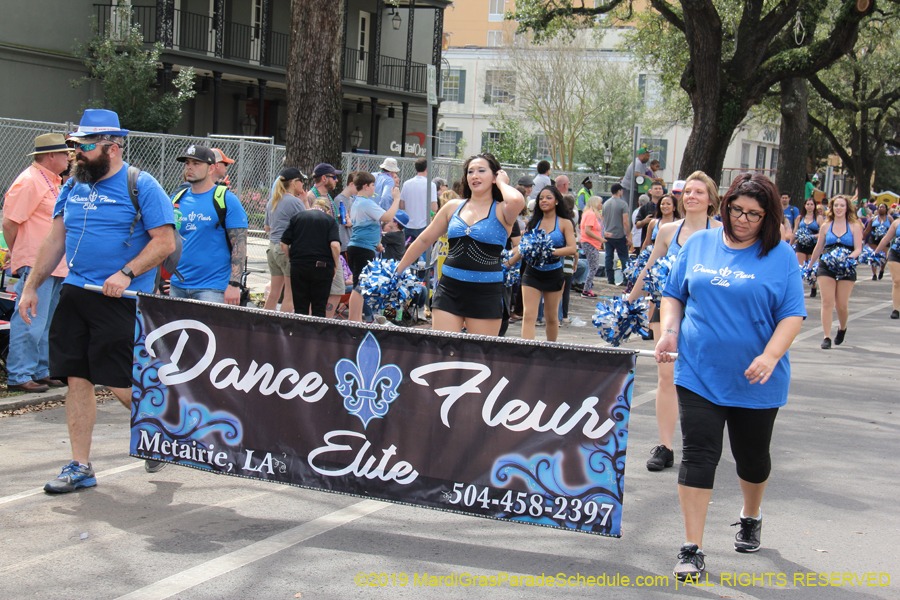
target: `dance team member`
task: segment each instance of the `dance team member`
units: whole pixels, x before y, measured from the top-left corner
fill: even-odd
[[[526,227],[526,233],[537,230],[541,230],[548,233],[554,247],[553,255],[557,258],[542,265],[527,264],[522,279],[522,289],[524,308],[521,338],[534,340],[536,323],[542,296],[544,300],[544,310],[546,322],[546,333],[548,341],[557,341],[559,326],[559,304],[562,297],[565,280],[562,257],[574,255],[577,251],[572,219],[574,215],[564,202],[562,195],[556,187],[551,185],[544,188],[538,195],[536,208]],[[510,266],[516,263],[522,258],[518,248],[510,259]]]
[[[900,219],[894,219],[890,227],[877,247],[876,252],[886,251],[890,247],[887,258],[887,266],[891,275],[892,283],[892,299],[893,309],[890,315],[890,319],[900,319],[900,252],[897,251],[900,246]]]
[[[771,469],[770,442],[778,409],[786,403],[791,374],[787,351],[805,319],[804,292],[798,264],[789,245],[781,244],[781,227],[784,217],[776,188],[765,175],[738,174],[723,200],[721,215],[724,228],[699,231],[685,243],[672,268],[662,298],[662,334],[655,351],[657,362],[670,364],[676,351],[675,380],[682,419],[683,455],[677,481],[685,527],[685,542],[681,547],[673,574],[679,579],[698,579],[704,570],[703,533],[726,424],[743,498],[734,549],[739,552],[756,552],[760,547],[762,517],[760,507]]]
[[[836,196],[831,199],[824,223],[820,231],[818,240],[811,259],[811,265],[823,255],[839,247],[849,249],[851,258],[856,258],[860,255],[862,246],[862,228],[856,214],[850,207],[850,203],[844,196]],[[838,277],[820,260],[817,272],[817,280],[822,292],[821,320],[824,334],[821,349],[830,349],[832,345],[830,330],[832,322],[832,311],[836,309],[839,321],[839,329],[834,341],[835,345],[840,345],[845,339],[849,314],[849,298],[857,277],[855,271],[850,276]]]
[[[877,248],[882,240],[886,235],[886,231],[890,226],[894,219],[888,214],[887,205],[883,203],[879,203],[876,210],[876,214],[870,219],[865,228],[863,234],[863,238],[869,247],[873,249]],[[874,262],[871,266],[873,274],[872,280],[878,280],[882,279],[884,274],[885,264],[880,265],[880,271]]]
[[[503,313],[503,278],[501,255],[517,216],[526,203],[521,193],[509,185],[509,178],[492,154],[483,153],[466,160],[463,169],[465,176],[462,188],[462,199],[447,202],[420,236],[411,244],[397,267],[398,274],[404,270],[426,251],[446,232],[448,239],[448,252],[432,302],[432,330],[460,332],[465,326],[467,333],[496,336],[499,332]]]
[[[795,251],[799,264],[802,265],[811,258],[816,244],[799,244],[796,239],[796,234],[803,230],[818,236],[820,227],[824,220],[822,216],[817,213],[815,201],[811,198],[807,198],[794,224],[794,233],[791,240],[795,247]],[[815,297],[817,291],[815,281],[811,285],[810,297]]]
[[[682,196],[684,219],[661,226],[652,253],[627,300],[633,302],[647,293],[643,289],[644,280],[652,266],[663,256],[676,256],[687,239],[697,232],[721,227],[722,223],[714,219],[719,204],[718,187],[705,173],[698,171],[686,178]],[[659,471],[674,465],[673,439],[678,416],[678,401],[673,376],[674,370],[672,364],[662,363],[658,365],[658,382],[656,400],[656,411],[660,443],[651,450],[651,457],[647,462],[648,471]],[[655,339],[660,339],[659,311],[655,311],[655,321],[650,326]]]

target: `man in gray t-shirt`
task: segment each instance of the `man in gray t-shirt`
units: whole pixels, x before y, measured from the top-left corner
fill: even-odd
[[[352,206],[354,198],[357,196],[358,192],[351,175],[346,186],[335,198],[335,204],[340,208],[342,204],[344,208],[344,215],[343,219],[339,218],[339,232],[341,248],[341,253],[346,252],[352,231],[352,224],[350,218],[350,210]]]
[[[611,188],[612,195],[602,206],[603,235],[606,240],[605,247],[605,266],[608,283],[615,284],[614,273],[614,261],[613,252],[617,253],[623,268],[628,264],[628,248],[631,242],[631,235],[630,212],[627,204],[623,198],[623,188],[621,184],[614,184]]]
[[[624,200],[630,207],[632,202],[637,202],[639,194],[637,185],[635,178],[638,176],[648,177],[647,171],[650,158],[650,152],[648,148],[642,145],[635,160],[628,167],[625,174],[620,183],[625,188],[624,195]]]

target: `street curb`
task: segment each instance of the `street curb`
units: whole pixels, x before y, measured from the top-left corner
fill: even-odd
[[[11,398],[0,399],[0,412],[11,411],[38,405],[52,401],[64,401],[69,387],[62,387],[60,388],[53,388],[46,392],[31,393]],[[107,386],[99,385],[95,385],[95,392],[103,390]]]

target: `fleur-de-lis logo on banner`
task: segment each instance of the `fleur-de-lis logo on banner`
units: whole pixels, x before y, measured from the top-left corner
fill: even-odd
[[[398,397],[396,390],[402,379],[402,371],[394,364],[380,366],[381,354],[380,346],[372,333],[368,333],[357,350],[357,363],[345,358],[335,364],[335,375],[338,381],[336,388],[344,399],[344,406],[350,414],[356,415],[362,422],[365,428],[373,418],[383,418],[388,411],[390,403]]]

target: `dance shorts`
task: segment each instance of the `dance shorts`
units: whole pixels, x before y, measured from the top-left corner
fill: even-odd
[[[855,282],[857,280],[857,276],[855,270],[852,275],[845,277],[838,278],[825,264],[820,261],[816,273],[817,277],[828,277],[836,280],[845,281],[851,281]]]
[[[888,261],[891,262],[900,262],[900,255],[897,251],[892,248],[891,248],[888,253]]]
[[[816,243],[809,245],[797,245],[795,252],[798,253],[805,254],[809,256],[813,254],[815,247]]]
[[[476,319],[503,319],[503,282],[484,283],[478,282],[467,282],[455,279],[444,274],[440,279],[432,299],[432,309],[444,311],[458,316]]]
[[[565,283],[565,277],[561,263],[559,268],[549,271],[541,271],[529,265],[527,265],[520,285],[530,287],[545,292],[557,292],[563,290]]]

